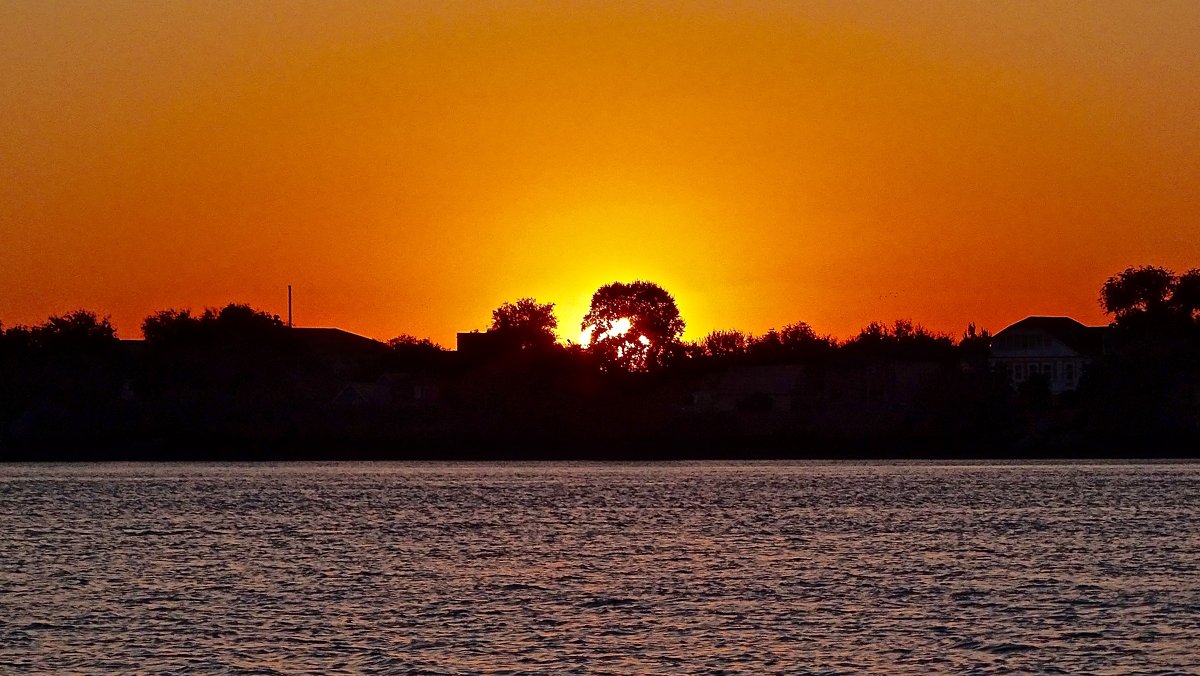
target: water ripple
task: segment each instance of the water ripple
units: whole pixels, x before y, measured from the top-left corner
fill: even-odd
[[[1197,673],[1200,662],[1200,466],[1184,464],[679,463],[675,464],[334,464],[0,465],[0,671],[65,673],[509,673],[1072,673]]]

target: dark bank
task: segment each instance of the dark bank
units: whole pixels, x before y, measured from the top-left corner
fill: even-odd
[[[0,328],[0,459],[11,460],[562,459],[805,458],[1195,457],[1200,446],[1200,270],[1180,274],[1147,265],[1115,274],[1101,289],[1100,302],[1113,321],[1106,327],[1087,327],[1066,317],[1029,317],[993,335],[972,325],[958,338],[930,332],[912,322],[872,323],[842,342],[799,322],[755,337],[736,331],[715,332],[695,343],[682,342],[683,323],[669,293],[650,282],[614,283],[598,290],[584,324],[594,338],[586,345],[555,343],[553,305],[524,299],[498,307],[488,331],[460,334],[456,351],[406,335],[384,343],[336,329],[290,327],[277,316],[238,304],[199,312],[167,310],[145,319],[142,340],[119,340],[108,321],[91,312],[77,311],[32,327]]]

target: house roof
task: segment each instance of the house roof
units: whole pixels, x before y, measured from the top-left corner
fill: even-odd
[[[1030,316],[1015,323],[998,332],[995,337],[999,338],[1010,333],[1020,333],[1039,332],[1049,335],[1078,353],[1088,355],[1099,355],[1103,350],[1103,338],[1108,329],[1108,326],[1087,326],[1070,317],[1060,316]]]
[[[336,328],[291,328],[292,335],[311,350],[324,353],[377,353],[386,350],[386,345],[379,341]]]

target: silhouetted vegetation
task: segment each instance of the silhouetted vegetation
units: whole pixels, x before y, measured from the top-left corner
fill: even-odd
[[[107,318],[98,318],[95,313],[83,310],[78,310],[64,315],[51,317],[43,324],[32,328],[28,333],[31,346],[46,353],[64,355],[86,355],[111,351],[118,343],[114,330]]]
[[[1175,291],[1181,279],[1168,269],[1153,266],[1129,267],[1129,268],[1105,281],[1101,290],[1100,303],[1106,313],[1113,315],[1118,323],[1131,321],[1139,317],[1163,318],[1169,315],[1182,314],[1191,319],[1190,309],[1182,308],[1180,303],[1176,302]]]
[[[848,340],[843,346],[844,351],[860,358],[871,359],[923,359],[938,360],[950,358],[954,355],[954,343],[949,336],[931,333],[923,327],[908,320],[896,320],[890,327],[878,322],[872,322],[861,330],[858,335]]]
[[[628,284],[616,282],[603,286],[594,293],[589,309],[581,324],[581,330],[592,332],[589,348],[605,370],[617,369],[629,372],[657,370],[663,368],[680,355],[680,342],[685,326],[673,297],[661,287],[651,282],[637,281]]]
[[[960,338],[958,345],[962,360],[972,368],[981,369],[986,367],[990,352],[992,336],[990,331],[986,329],[979,329],[974,323],[970,323]]]
[[[728,365],[743,364],[779,364],[819,360],[833,355],[838,346],[837,341],[830,336],[820,336],[805,322],[796,322],[779,329],[772,328],[760,335],[749,335],[736,330],[714,331],[686,352],[690,358]]]
[[[440,371],[448,365],[451,354],[443,347],[427,338],[419,338],[406,334],[402,334],[387,341],[387,345],[392,351],[391,357],[388,363],[395,370],[421,372]]]
[[[108,319],[86,310],[77,310],[63,315],[50,317],[42,324],[30,327],[13,327],[3,331],[0,341],[0,450],[13,435],[39,441],[44,440],[95,443],[112,437],[121,418],[122,375],[129,367],[127,356]]]
[[[1145,265],[1115,274],[1100,289],[1100,304],[1114,319],[1075,387],[1064,387],[1064,373],[1033,364],[1023,379],[997,365],[993,334],[970,323],[956,340],[908,320],[870,323],[841,343],[799,321],[755,335],[732,329],[713,332],[692,344],[681,341],[684,324],[671,294],[651,282],[613,283],[598,289],[582,325],[592,331],[589,345],[558,344],[553,304],[523,298],[496,308],[488,331],[460,334],[458,352],[406,334],[382,343],[334,329],[289,328],[275,315],[234,303],[218,309],[159,311],[144,319],[142,341],[118,340],[108,319],[80,309],[29,327],[0,325],[0,458],[578,457],[607,458],[907,455],[997,456],[1082,453],[1131,456],[1195,454],[1200,442],[1200,269],[1179,273]],[[1035,318],[1034,324],[1072,329],[1063,340],[1082,350],[1098,331],[1061,318]]]
[[[513,303],[505,303],[492,312],[493,321],[489,331],[497,334],[520,349],[546,349],[555,343],[555,333],[558,323],[553,311],[554,303],[542,304],[531,298],[523,298]]]
[[[1200,270],[1194,269],[1180,275],[1160,266],[1131,267],[1108,279],[1101,288],[1100,305],[1114,318],[1106,358],[1092,366],[1079,392],[1080,405],[1087,417],[1088,428],[1097,439],[1129,446],[1192,445],[1200,441],[1200,294]]]

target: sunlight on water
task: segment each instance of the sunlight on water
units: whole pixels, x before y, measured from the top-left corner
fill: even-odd
[[[1010,465],[701,463],[650,465],[528,464],[0,465],[0,672],[225,671],[333,672],[613,672],[634,673],[815,671],[837,673],[1194,671],[1200,664],[1200,465]]]

